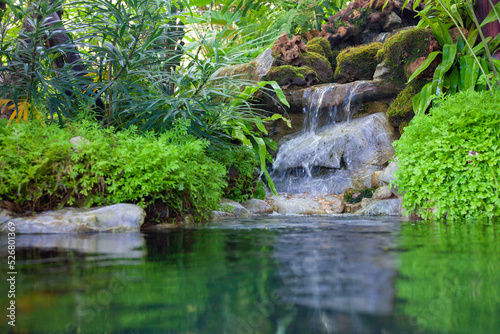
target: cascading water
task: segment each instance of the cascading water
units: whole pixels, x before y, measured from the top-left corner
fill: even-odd
[[[379,157],[372,153],[392,149],[390,135],[380,129],[386,130],[383,124],[387,123],[385,116],[375,114],[351,121],[362,94],[369,92],[370,81],[360,81],[349,84],[333,84],[317,86],[304,91],[303,99],[307,102],[304,111],[304,127],[301,131],[282,138],[276,159],[273,168],[272,177],[278,192],[297,193],[326,193],[341,194],[349,187],[361,187],[374,170],[378,170]]]

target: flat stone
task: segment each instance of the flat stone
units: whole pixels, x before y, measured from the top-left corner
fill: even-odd
[[[252,199],[245,201],[242,205],[249,211],[253,214],[264,214],[271,213],[273,212],[273,208],[266,202],[262,200],[256,199]]]
[[[384,185],[386,186],[382,186],[375,190],[374,194],[373,194],[372,198],[378,200],[388,199],[392,197],[393,194],[389,186]]]
[[[24,234],[61,233],[92,232],[123,231],[139,230],[144,221],[146,214],[141,207],[131,204],[118,204],[114,205],[96,208],[81,209],[73,208],[65,208],[61,210],[45,212],[31,217],[16,218],[9,220],[15,223],[17,233]],[[7,231],[7,222],[0,223],[0,231]]]
[[[396,199],[375,200],[367,206],[355,212],[356,214],[370,216],[401,216],[400,205],[400,201],[397,197]]]

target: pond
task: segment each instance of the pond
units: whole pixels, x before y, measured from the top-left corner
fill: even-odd
[[[17,314],[15,332],[2,317],[0,332],[26,333],[280,333],[500,333],[500,225],[489,222],[457,222],[448,224],[433,222],[403,222],[391,218],[369,219],[357,217],[271,217],[229,221],[213,225],[146,233],[63,235],[18,235],[17,240]],[[0,306],[4,311],[7,306],[7,298],[0,298]],[[1,295],[8,295],[3,279]],[[4,237],[1,250],[7,249]]]

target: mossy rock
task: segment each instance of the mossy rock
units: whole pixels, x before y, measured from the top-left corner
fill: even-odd
[[[275,81],[281,86],[288,86],[292,85],[303,86],[312,84],[316,79],[316,74],[314,70],[307,66],[299,67],[288,65],[283,65],[285,66],[272,67],[264,79],[271,81]]]
[[[309,52],[314,52],[319,54],[327,58],[331,65],[333,70],[336,66],[336,58],[337,54],[335,54],[332,52],[330,44],[327,39],[320,37],[316,37],[307,42],[306,51]]]
[[[361,202],[363,198],[372,198],[375,188],[361,189],[356,190],[356,189],[349,188],[345,191],[344,195],[344,199],[346,203],[351,204],[355,204]]]
[[[316,72],[316,76],[318,83],[329,83],[333,82],[333,71],[330,63],[327,58],[318,53],[312,52],[306,52],[302,54],[302,63],[311,68]]]
[[[404,84],[408,78],[406,72],[406,68],[419,57],[427,57],[429,53],[429,47],[432,34],[429,29],[419,27],[415,27],[400,32],[388,39],[383,46],[383,49],[377,54],[377,58],[383,61],[385,66],[389,69],[391,75],[390,79],[394,80],[396,84]]]
[[[422,88],[428,81],[422,80],[418,80],[411,83],[400,93],[398,95],[394,101],[390,106],[388,110],[388,119],[390,124],[397,130],[398,130],[401,135],[405,126],[406,127],[414,116],[413,103],[413,97],[420,92]]]
[[[344,50],[337,56],[337,66],[335,72],[335,82],[345,83],[360,80],[372,80],[376,67],[378,63],[377,58],[377,52],[382,48],[383,44],[377,42],[355,47],[351,47]]]

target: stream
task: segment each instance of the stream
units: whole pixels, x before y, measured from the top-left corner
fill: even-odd
[[[500,226],[490,222],[457,222],[450,224],[434,222],[406,222],[393,218],[366,218],[348,216],[326,217],[273,216],[251,219],[230,220],[207,226],[142,233],[119,233],[44,235],[17,235],[16,326],[14,332],[2,316],[0,332],[20,333],[284,333],[496,333],[500,331]],[[0,298],[1,309],[7,309],[6,298]],[[1,295],[6,295],[7,286],[3,279]],[[3,238],[1,250],[8,249]]]

